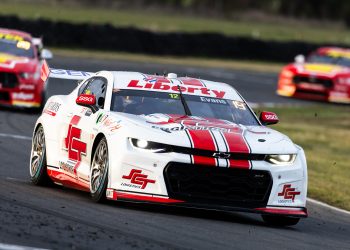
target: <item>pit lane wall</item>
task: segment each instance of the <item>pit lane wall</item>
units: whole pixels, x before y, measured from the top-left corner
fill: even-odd
[[[233,59],[256,60],[278,62],[291,62],[297,54],[306,54],[325,44],[317,44],[293,41],[288,42],[259,40],[248,37],[231,37],[216,33],[183,33],[179,32],[169,33],[152,32],[131,27],[117,27],[107,24],[102,25],[98,24],[73,24],[68,22],[54,21],[42,19],[32,20],[19,18],[15,16],[0,16],[0,27],[16,29],[27,31],[35,36],[43,36],[45,45],[50,46],[58,47],[116,51],[157,55],[167,55],[222,58],[225,59]],[[346,46],[337,44],[337,46]]]

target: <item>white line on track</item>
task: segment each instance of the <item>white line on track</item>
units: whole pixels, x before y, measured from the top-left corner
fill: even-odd
[[[311,198],[307,198],[307,200],[308,202],[313,203],[315,204],[329,209],[332,210],[342,213],[349,215],[350,215],[350,211],[349,211],[335,207],[319,201],[315,200]]]
[[[10,134],[0,133],[0,137],[4,137],[16,139],[25,140],[32,140],[32,138],[27,136],[18,135]]]
[[[31,247],[23,246],[8,244],[0,243],[0,250],[44,250],[46,249]]]
[[[315,200],[311,198],[307,198],[308,202],[316,204],[327,208],[338,212],[345,213],[345,214],[350,215],[350,211],[348,211],[335,207],[319,201]],[[32,140],[32,138],[27,136],[16,135],[12,134],[8,134],[0,133],[0,137],[5,137],[17,139],[24,140]],[[0,250],[2,250],[1,246],[1,242],[0,245]]]

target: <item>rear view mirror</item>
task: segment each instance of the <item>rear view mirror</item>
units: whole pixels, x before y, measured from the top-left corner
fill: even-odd
[[[297,55],[294,59],[295,63],[300,64],[306,63],[305,62],[305,56],[301,54]]]
[[[48,60],[53,58],[53,55],[51,51],[46,49],[42,49],[41,51],[40,58],[43,59]]]
[[[271,112],[264,111],[260,113],[260,117],[259,118],[260,122],[264,125],[268,125],[277,124],[279,122],[279,118],[278,117],[275,113]]]
[[[76,100],[76,104],[82,106],[90,108],[92,111],[94,113],[98,111],[98,107],[96,105],[96,99],[94,95],[84,94],[82,94],[78,96]]]

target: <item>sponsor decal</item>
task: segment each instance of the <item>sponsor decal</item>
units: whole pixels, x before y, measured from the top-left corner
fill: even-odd
[[[95,96],[88,94],[82,94],[78,97],[77,102],[80,103],[81,103],[89,105],[94,105],[96,101],[95,100]]]
[[[25,101],[32,100],[34,99],[34,95],[35,94],[31,93],[17,92],[19,93],[14,92],[16,93],[12,93],[12,98],[17,100],[21,100]]]
[[[142,173],[142,170],[132,169],[128,175],[123,175],[122,178],[128,180],[130,180],[130,183],[121,183],[122,186],[125,186],[134,188],[145,189],[149,183],[153,184],[157,181],[151,179],[147,179],[148,175]]]
[[[19,89],[24,90],[34,90],[35,88],[35,86],[34,85],[26,84],[21,84],[20,86],[19,84]]]
[[[102,113],[101,113],[97,116],[96,123],[97,124],[98,124],[102,122],[106,119],[107,119],[108,115],[106,115]]]
[[[29,50],[31,46],[31,43],[27,41],[18,41],[16,45],[17,47],[17,48],[25,50]]]
[[[268,112],[264,113],[264,120],[278,120],[278,119],[277,115],[272,113],[266,113]]]
[[[43,109],[43,113],[53,116],[55,116],[59,109],[61,105],[60,103],[54,102],[49,102],[46,106],[44,110]]]
[[[152,128],[161,130],[168,133],[176,132],[180,131],[189,130],[187,129],[194,130],[204,130],[221,131],[230,133],[233,132],[231,129],[218,127],[214,126],[209,126],[195,125],[193,126],[189,125],[185,125],[183,126],[165,127],[156,126],[152,126]]]
[[[64,149],[68,151],[68,159],[69,161],[73,161],[75,164],[73,169],[73,173],[76,174],[76,170],[80,164],[82,155],[86,155],[87,146],[85,142],[81,141],[81,131],[82,130],[75,126],[77,126],[81,118],[80,116],[74,115],[72,118],[68,128],[67,135],[65,139],[64,140],[64,144],[65,148]]]
[[[58,69],[52,69],[51,67],[50,71],[52,74],[61,75],[75,76],[80,77],[87,77],[91,75],[89,72],[79,71],[72,70]]]
[[[106,197],[110,199],[116,199],[117,198],[116,193],[113,189],[107,188],[106,193]]]
[[[283,187],[282,191],[277,195],[283,197],[283,199],[277,201],[280,203],[293,203],[296,196],[301,194],[297,191],[296,190],[294,187],[293,189],[291,184],[285,184]]]
[[[75,168],[75,164],[77,163],[68,160],[67,162],[59,161],[59,165],[60,169],[61,169],[69,173],[74,174],[75,174],[74,170]]]
[[[159,78],[155,78],[155,80],[149,80],[144,82],[137,80],[131,80],[127,86],[128,88],[145,89],[150,89],[160,91],[168,91],[179,92],[178,85],[171,85],[171,84],[168,79]],[[195,86],[188,86],[180,85],[180,88],[183,93],[202,95],[212,96],[218,98],[223,98],[227,92],[223,91],[209,89],[205,87]]]
[[[109,115],[101,113],[102,114],[99,114],[96,120],[96,124],[101,124],[106,127],[111,131],[109,132],[113,132],[121,127],[120,122],[121,124],[121,120],[116,121],[116,120],[113,119],[115,118],[109,117]]]
[[[186,118],[180,119],[182,118],[175,115],[167,115],[167,122],[163,121],[161,116],[158,117],[149,115],[147,117],[154,117],[159,120],[161,120],[160,122],[156,122],[146,121],[149,123],[156,124],[151,127],[157,129],[159,129],[168,133],[187,130],[204,130],[219,131],[231,133],[241,131],[236,124],[225,121],[215,119],[213,120],[208,120],[200,117],[192,116]],[[163,125],[165,126],[158,126]]]

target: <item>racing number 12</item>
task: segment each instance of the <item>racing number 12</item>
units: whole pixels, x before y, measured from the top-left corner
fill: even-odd
[[[169,94],[170,98],[175,99],[179,99],[179,94],[175,94],[171,93]]]

